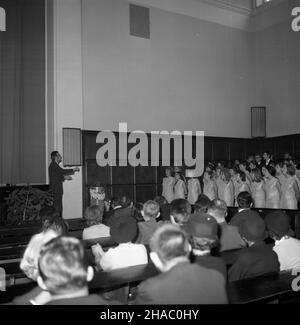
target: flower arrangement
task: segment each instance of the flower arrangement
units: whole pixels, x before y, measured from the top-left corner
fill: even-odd
[[[8,207],[7,210],[7,224],[21,224],[39,220],[39,213],[42,207],[46,205],[53,205],[53,194],[49,191],[43,191],[39,189],[28,186],[18,189],[14,190],[5,200]]]

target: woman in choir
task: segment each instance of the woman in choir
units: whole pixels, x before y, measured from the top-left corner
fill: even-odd
[[[241,163],[240,163],[239,167],[240,171],[244,172],[246,177],[246,180],[250,188],[251,184],[251,181],[250,170],[248,166],[247,162],[243,162]]]
[[[237,197],[236,193],[238,192],[239,185],[237,181],[237,175],[240,170],[239,169],[238,165],[234,165],[231,169],[229,169],[231,177],[232,182],[233,182],[234,192],[234,196],[235,198]],[[237,207],[237,203],[235,199],[235,207],[236,205]]]
[[[251,188],[251,193],[254,203],[254,207],[257,208],[265,208],[266,202],[266,196],[264,188],[264,182],[260,169],[256,168],[252,170],[251,175],[252,179]]]
[[[249,164],[250,174],[252,170],[253,171],[255,168],[256,170],[256,165],[254,161],[251,161]],[[252,180],[252,177],[251,178]]]
[[[201,193],[201,187],[199,179],[195,177],[195,171],[193,170],[188,170],[187,173],[187,177],[189,177],[188,184],[188,195],[187,199],[191,205],[194,205],[198,198]]]
[[[299,166],[300,168],[299,161],[295,160],[292,160],[290,161],[293,166],[294,166],[296,171],[295,174],[295,178],[297,182],[299,190],[300,190],[300,173]],[[299,202],[300,200],[300,193],[299,196],[297,199]]]
[[[213,177],[212,177],[215,182],[217,186],[218,189],[222,184],[223,183],[221,177],[221,173],[222,169],[220,167],[216,167],[215,171],[214,172]]]
[[[187,187],[185,182],[182,176],[179,172],[176,172],[175,175],[174,192],[174,199],[180,199],[178,198],[184,199],[186,198],[187,192]]]
[[[299,188],[295,177],[296,173],[296,170],[294,166],[290,164],[284,164],[283,167],[283,174],[286,178],[282,186],[281,187],[282,196],[281,197],[281,208],[284,209],[297,209],[297,200],[299,197]]]
[[[173,201],[174,197],[174,190],[175,178],[171,175],[173,175],[173,169],[170,167],[169,167],[165,169],[166,177],[163,178],[163,182],[162,186],[163,186],[162,196],[166,199],[168,203],[171,203]]]
[[[276,177],[277,177],[279,181],[281,186],[283,186],[284,182],[285,182],[286,178],[283,174],[283,164],[284,166],[283,162],[277,162],[275,165],[276,173]]]
[[[234,204],[234,188],[233,183],[231,179],[230,171],[227,169],[223,169],[221,173],[221,179],[220,184],[218,187],[218,195],[219,199],[225,201],[226,205],[230,207],[232,207]]]
[[[242,171],[238,171],[235,178],[236,178],[236,183],[237,185],[235,193],[235,202],[236,206],[238,206],[237,202],[237,198],[239,194],[239,193],[243,192],[247,191],[245,192],[251,193],[251,190],[249,185],[246,179],[246,174]]]
[[[213,163],[212,162],[208,162],[206,166],[205,171],[209,171],[213,172],[215,169],[215,167]]]
[[[265,180],[264,188],[266,195],[266,208],[275,209],[279,209],[280,207],[281,195],[281,187],[278,179],[275,177],[276,173],[275,167],[271,165],[267,166],[263,166],[262,168],[262,172],[264,176],[264,182]]]
[[[205,171],[203,179],[203,194],[205,194],[211,201],[218,198],[218,189],[215,181],[213,178],[213,171]]]

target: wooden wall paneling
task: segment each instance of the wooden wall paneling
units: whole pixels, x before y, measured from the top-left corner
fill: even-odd
[[[262,155],[265,151],[269,151],[270,153],[274,153],[275,149],[274,142],[274,140],[270,139],[264,139],[259,141],[259,149],[261,150],[259,150]]]
[[[165,176],[165,171],[166,167],[164,166],[158,166],[157,169],[157,180],[158,184],[161,184],[163,180],[163,179]]]
[[[292,137],[282,137],[284,138],[280,138],[276,141],[275,142],[275,153],[276,159],[283,159],[285,151],[286,152],[288,152],[292,154],[294,150],[294,142]]]
[[[247,159],[250,155],[254,155],[259,152],[260,152],[260,149],[258,149],[258,143],[256,139],[246,139],[245,142],[245,158]]]
[[[132,184],[127,184],[125,185],[112,185],[112,197],[117,197],[125,195],[127,195],[134,201],[135,201],[134,192],[134,185]]]
[[[93,160],[88,160],[85,162],[87,173],[87,175],[86,184],[90,186],[98,186],[107,185],[111,183],[110,166],[100,167],[97,163],[95,159]]]
[[[148,166],[139,166],[135,167],[135,184],[156,184],[156,173],[155,171],[156,167]]]
[[[216,161],[225,161],[229,160],[229,144],[228,140],[224,138],[225,139],[220,139],[214,140],[213,145],[213,160]]]
[[[243,141],[231,141],[229,145],[229,155],[230,161],[233,161],[237,159],[240,160],[245,160],[246,157],[245,152],[245,142]]]
[[[212,145],[213,141],[211,139],[207,138],[205,138],[204,147],[204,158],[205,162],[212,161]]]
[[[113,166],[115,167],[112,167],[112,185],[117,184],[134,184],[134,168],[130,166],[121,167],[117,166]]]
[[[160,183],[158,183],[157,188],[157,195],[161,196],[162,194],[162,184]]]
[[[152,200],[155,198],[156,194],[156,185],[154,184],[152,185],[137,185],[136,188],[136,202],[141,202],[143,203],[148,200]]]
[[[297,135],[294,140],[294,156],[298,159],[300,159],[300,135]]]

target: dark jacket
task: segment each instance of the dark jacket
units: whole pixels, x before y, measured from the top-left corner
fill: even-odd
[[[50,191],[51,189],[53,193],[59,194],[63,194],[63,186],[64,176],[67,175],[73,175],[75,170],[71,169],[64,169],[60,167],[57,163],[52,161],[50,165],[49,166],[49,173]]]
[[[176,265],[168,271],[160,274],[158,276],[148,279],[139,286],[135,304],[153,305],[160,304],[224,304],[228,303],[225,285],[225,280],[221,273],[213,270],[202,267],[196,263],[192,264],[188,262],[184,262]]]
[[[251,214],[252,210],[250,208],[246,208],[241,211],[236,213],[229,222],[231,226],[234,226],[238,227],[246,220],[250,217],[251,217]]]
[[[104,224],[110,227],[112,223],[115,218],[124,217],[134,217],[134,209],[130,207],[119,207],[117,208],[106,212],[103,218],[103,224]]]
[[[154,219],[151,219],[151,220],[138,223],[138,227],[139,233],[136,243],[140,243],[146,245],[148,245],[151,237],[156,230],[158,228],[163,224],[162,221],[158,222]]]
[[[213,256],[209,254],[208,255],[200,256],[193,256],[192,258],[193,262],[194,262],[208,269],[212,269],[217,271],[221,273],[224,277],[224,278],[227,282],[227,268],[225,263],[223,259],[219,257]]]
[[[277,255],[272,249],[273,246],[267,245],[263,242],[259,242],[248,248],[245,248],[241,250],[237,259],[235,263],[230,267],[228,277],[229,281],[234,281],[242,279],[247,278],[258,276],[266,273],[279,272],[280,267]]]
[[[231,225],[226,224],[228,223],[221,223],[220,225],[219,223],[220,233],[220,251],[223,251],[237,249],[245,247],[246,245],[242,238],[241,237],[238,230],[238,227]]]
[[[53,300],[46,304],[47,305],[113,305],[120,304],[120,303],[109,301],[107,301],[103,298],[95,294],[92,294],[92,295],[74,298],[67,298],[63,299]]]
[[[30,301],[35,298],[40,294],[41,294],[43,290],[42,290],[38,285],[31,290],[22,295],[15,298],[12,303],[15,305],[31,305],[31,303]]]

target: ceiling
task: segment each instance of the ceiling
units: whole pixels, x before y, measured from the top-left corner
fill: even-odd
[[[268,9],[276,9],[280,4],[289,2],[289,0],[273,0],[258,8],[254,8],[253,0],[134,0],[135,3],[168,11],[179,14],[185,15],[203,20],[208,21],[238,29],[251,31],[254,27],[250,27],[256,24],[256,17],[260,17],[260,13],[272,11]],[[271,20],[267,23],[272,24]]]

